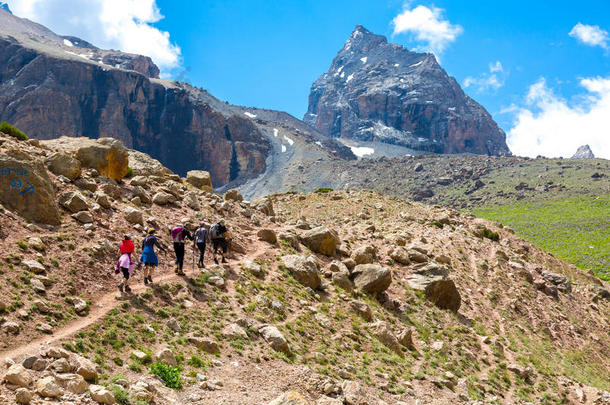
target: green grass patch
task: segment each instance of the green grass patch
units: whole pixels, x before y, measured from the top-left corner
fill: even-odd
[[[158,376],[164,383],[167,387],[175,389],[182,389],[181,369],[177,367],[173,367],[166,364],[160,362],[156,362],[150,366],[150,373]]]
[[[19,140],[23,141],[28,140],[28,136],[23,132],[10,124],[4,121],[0,123],[0,132],[6,133],[7,134]]]
[[[562,200],[539,202],[520,202],[510,205],[483,208],[474,210],[475,215],[492,220],[501,222],[512,227],[519,236],[541,247],[561,259],[573,264],[582,269],[591,269],[602,279],[610,281],[610,192],[596,197],[581,196]]]

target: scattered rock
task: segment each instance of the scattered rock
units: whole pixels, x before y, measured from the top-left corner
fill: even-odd
[[[130,223],[133,224],[137,224],[144,225],[144,220],[143,213],[139,210],[132,207],[126,207],[124,210],[125,219]]]
[[[20,364],[12,364],[9,368],[4,376],[3,380],[7,383],[26,388],[32,383],[33,379],[32,374],[24,367]]]
[[[374,336],[387,347],[391,350],[400,355],[402,355],[401,349],[401,345],[388,324],[383,321],[377,321],[371,325],[371,330]]]
[[[242,327],[235,323],[232,323],[227,325],[223,328],[221,332],[224,337],[231,339],[248,339],[248,336],[246,332]]]
[[[284,265],[290,272],[297,281],[305,286],[316,290],[321,284],[321,280],[315,259],[312,257],[305,258],[304,256],[296,255],[288,255],[281,258]]]
[[[276,244],[277,242],[277,236],[274,230],[270,229],[261,229],[257,232],[257,236],[259,240],[272,244]]]
[[[47,398],[57,398],[63,395],[63,391],[61,387],[56,383],[55,377],[51,376],[47,376],[37,381],[36,386],[36,390],[38,394],[42,397]]]
[[[36,326],[36,330],[46,334],[51,334],[53,333],[53,329],[52,326],[46,323],[43,323]]]
[[[332,282],[337,286],[349,292],[353,291],[354,287],[354,284],[349,277],[351,276],[346,266],[341,263],[342,269],[338,271],[332,273]]]
[[[431,264],[419,269],[406,280],[412,289],[424,292],[427,298],[431,301],[438,307],[442,309],[448,309],[454,312],[458,311],[461,304],[461,297],[457,289],[453,280],[448,276],[449,272],[447,268],[434,264]]]
[[[377,250],[374,246],[368,245],[359,247],[353,251],[351,257],[357,265],[364,264],[368,264],[373,263],[376,255]]]
[[[56,375],[56,379],[59,385],[70,392],[76,394],[81,394],[88,390],[88,384],[82,376],[77,374],[60,374]]]
[[[167,326],[172,330],[176,332],[178,332],[182,331],[182,329],[179,324],[177,320],[174,317],[167,322]]]
[[[25,405],[29,404],[32,400],[33,394],[31,391],[26,388],[18,388],[15,392],[15,399],[18,404]]]
[[[13,321],[7,321],[2,325],[2,329],[7,333],[12,334],[18,334],[20,330],[20,325],[17,323]]]
[[[350,309],[358,314],[363,317],[366,321],[371,322],[373,319],[373,314],[371,309],[369,305],[363,302],[354,300],[350,302]]]
[[[225,201],[232,201],[241,202],[243,201],[243,197],[239,191],[235,189],[234,189],[227,191],[224,196]]]
[[[22,262],[22,263],[27,270],[33,273],[37,274],[41,274],[46,272],[46,268],[42,264],[37,261],[33,260],[26,260]]]
[[[400,344],[405,347],[411,350],[415,348],[412,336],[412,329],[410,328],[403,328],[396,336]]]
[[[32,278],[31,280],[30,278],[30,284],[33,289],[38,293],[44,294],[46,292],[46,288],[44,285],[40,280],[36,278]]]
[[[309,403],[303,396],[296,392],[292,391],[291,392],[287,392],[281,395],[267,404],[268,405],[309,405]]]
[[[28,238],[28,245],[37,251],[42,252],[46,251],[46,246],[43,242],[39,237],[31,236],[29,237]]]
[[[220,352],[218,343],[209,338],[195,337],[189,337],[189,342],[193,344],[198,348],[208,353],[215,354]]]
[[[84,224],[93,223],[94,219],[92,215],[87,211],[82,211],[72,215],[73,218],[80,222]]]
[[[336,253],[336,249],[340,244],[340,240],[335,232],[324,226],[322,226],[306,231],[299,236],[303,244],[308,247],[311,251],[328,256],[334,256]]]
[[[385,291],[390,285],[392,281],[392,275],[390,270],[379,265],[373,264],[360,264],[355,267],[352,273],[356,287],[369,294],[376,294]]]
[[[406,249],[402,247],[395,247],[389,254],[390,258],[394,260],[395,262],[406,265],[410,264],[410,260],[409,255]]]
[[[359,383],[355,381],[345,380],[342,384],[342,390],[344,398],[344,403],[347,405],[366,405],[367,403],[364,393],[364,391]]]
[[[113,394],[103,386],[95,385],[90,385],[89,390],[92,399],[101,404],[111,405],[116,403],[116,401]]]
[[[95,381],[98,377],[98,373],[96,365],[90,360],[78,355],[74,355],[72,363],[75,364],[76,374],[80,375],[87,381]]]
[[[269,343],[273,350],[283,353],[288,356],[290,356],[291,352],[287,341],[280,331],[274,326],[270,325],[262,325],[258,330],[260,334],[264,339],[268,343]]]
[[[209,193],[212,193],[213,191],[212,183],[210,173],[206,171],[197,170],[187,171],[186,181],[190,184],[197,188]]]
[[[175,201],[175,197],[172,195],[168,193],[164,192],[158,192],[153,196],[152,201],[153,203],[159,205],[166,205]]]
[[[158,361],[166,364],[172,366],[176,366],[177,364],[176,359],[171,349],[167,348],[163,348],[155,354],[155,361]]]
[[[67,209],[70,213],[76,213],[80,211],[84,211],[88,210],[88,204],[85,197],[79,192],[70,191],[61,194],[58,199],[60,205]]]
[[[50,171],[57,175],[62,175],[66,177],[72,181],[76,180],[81,174],[81,165],[79,160],[68,154],[60,152],[57,152],[52,154],[47,158],[45,162],[47,166]]]

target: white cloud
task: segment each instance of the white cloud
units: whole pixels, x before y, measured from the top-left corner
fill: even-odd
[[[578,147],[588,143],[597,157],[610,158],[610,137],[608,132],[610,127],[610,78],[595,77],[582,79],[579,82],[586,92],[579,95],[572,104],[556,95],[543,78],[531,86],[525,99],[526,107],[514,108],[516,116],[514,126],[508,133],[507,141],[512,152],[517,155],[534,157],[540,155],[551,157],[571,157]]]
[[[101,48],[120,50],[126,52],[150,56],[162,71],[164,76],[168,75],[172,69],[179,67],[181,51],[179,47],[171,42],[169,33],[158,29],[151,25],[163,18],[155,0],[19,0],[10,6],[15,15],[26,18],[44,25],[61,35],[73,35],[88,41]]]
[[[408,33],[413,35],[416,41],[424,43],[419,49],[431,51],[437,55],[441,54],[447,46],[457,38],[464,31],[461,26],[452,24],[443,17],[444,10],[436,7],[429,8],[421,5],[411,9],[406,9],[392,20],[394,27],[393,35]]]
[[[572,37],[576,38],[581,42],[587,45],[594,46],[599,46],[607,50],[609,47],[610,38],[608,32],[602,29],[598,26],[586,25],[579,22],[579,23],[575,25],[569,34]]]
[[[495,91],[504,86],[505,80],[507,75],[504,71],[504,69],[500,61],[496,61],[495,63],[489,63],[489,73],[485,73],[478,77],[469,76],[465,78],[463,84],[465,88],[474,87],[478,93],[484,92],[492,90]]]

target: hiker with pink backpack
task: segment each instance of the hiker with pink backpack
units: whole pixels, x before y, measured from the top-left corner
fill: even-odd
[[[175,265],[175,273],[179,275],[185,275],[183,268],[184,259],[185,251],[185,241],[187,238],[193,242],[193,237],[186,227],[188,220],[183,220],[181,225],[170,229],[170,236],[173,243],[174,251],[176,256]]]

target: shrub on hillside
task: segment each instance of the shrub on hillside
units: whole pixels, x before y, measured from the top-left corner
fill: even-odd
[[[3,132],[13,137],[23,141],[28,140],[28,136],[23,132],[10,124],[4,121],[0,123],[0,132]]]
[[[152,364],[150,368],[150,373],[158,376],[164,383],[167,387],[175,389],[181,389],[182,387],[181,374],[180,376],[181,370],[177,367],[172,367],[168,365],[161,362],[157,362]]]
[[[333,190],[332,188],[328,187],[321,187],[316,190],[315,189],[315,193],[325,193],[332,192]]]
[[[486,227],[482,227],[484,228],[475,231],[475,235],[481,238],[486,238],[496,242],[498,242],[500,238],[498,233],[492,231]]]

